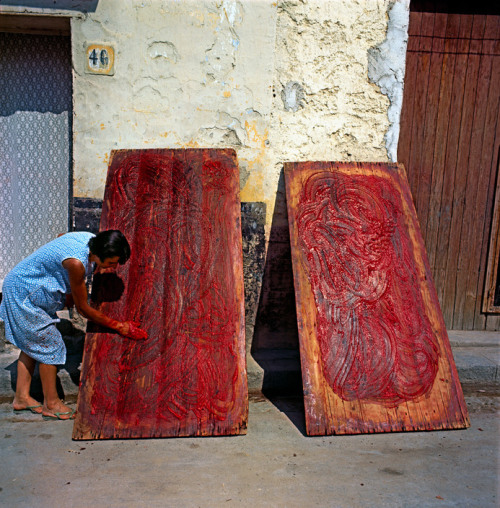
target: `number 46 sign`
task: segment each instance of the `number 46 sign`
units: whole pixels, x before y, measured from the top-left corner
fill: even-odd
[[[87,46],[86,51],[86,72],[89,73],[95,74],[114,75],[114,49],[110,46],[95,44]]]

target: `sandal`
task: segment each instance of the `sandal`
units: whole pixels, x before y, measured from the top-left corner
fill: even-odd
[[[64,412],[55,412],[51,415],[43,415],[42,413],[42,418],[45,420],[72,420],[76,412],[77,411],[73,409],[72,411]],[[65,415],[70,415],[66,418],[60,416],[67,416]]]
[[[26,408],[17,409],[13,409],[14,413],[17,414],[21,414],[28,411],[34,414],[41,414],[41,410],[40,412],[36,411],[37,408],[42,408],[42,407],[41,403],[40,405],[30,406],[24,407]]]

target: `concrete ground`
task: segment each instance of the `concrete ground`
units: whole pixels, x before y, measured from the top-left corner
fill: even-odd
[[[15,416],[9,403],[0,404],[0,435],[2,439],[2,467],[0,471],[0,502],[1,506],[30,507],[208,507],[444,507],[497,507],[499,442],[497,386],[465,393],[472,426],[465,430],[347,436],[311,437],[304,436],[304,416],[301,398],[292,396],[269,399],[257,394],[251,397],[248,435],[218,438],[194,438],[100,441],[71,441],[72,422],[45,422],[37,415]]]
[[[500,389],[500,334],[496,332],[449,332],[454,357],[470,413],[471,427],[465,430],[320,437],[306,437],[300,377],[298,351],[262,351],[248,358],[248,376],[251,393],[248,435],[235,437],[94,441],[71,441],[72,422],[50,422],[36,415],[15,415],[11,408],[18,352],[9,345],[0,350],[0,429],[2,465],[0,469],[0,506],[96,508],[129,507],[306,507],[443,507],[486,508],[499,506],[498,489],[500,447],[498,417]],[[83,334],[67,333],[68,362],[59,373],[61,394],[71,403],[76,401]],[[264,397],[262,391],[281,395]]]

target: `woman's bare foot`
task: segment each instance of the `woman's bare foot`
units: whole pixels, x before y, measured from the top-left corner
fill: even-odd
[[[21,398],[16,396],[13,402],[13,411],[30,411],[37,414],[42,414],[42,404],[30,396],[25,398]]]
[[[52,404],[44,403],[42,410],[42,416],[48,419],[54,419],[65,420],[74,419],[75,415],[75,410],[66,405],[60,400]]]

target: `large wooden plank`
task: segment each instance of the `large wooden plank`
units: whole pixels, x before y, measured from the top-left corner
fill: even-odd
[[[285,164],[285,172],[305,403],[307,433],[313,435],[462,428],[468,426],[468,416],[426,255],[405,173],[402,165],[377,163],[298,162]]]
[[[93,294],[97,307],[114,318],[139,320],[150,336],[146,341],[133,341],[96,326],[89,328],[86,339],[78,406],[73,435],[74,439],[134,438],[238,434],[246,432],[248,408],[245,356],[243,282],[238,168],[234,150],[180,149],[176,150],[120,150],[112,153],[108,174],[100,230],[118,229],[126,233],[132,248],[132,256],[128,263],[117,270],[115,285],[126,287],[122,294],[110,295],[110,277],[95,279]]]
[[[470,37],[473,19],[473,15],[460,15],[460,26],[457,52],[457,59],[454,77],[454,99],[452,103],[450,122],[456,125],[454,133],[457,137],[455,147],[448,139],[448,150],[449,154],[447,170],[453,172],[453,191],[451,196],[450,209],[451,219],[447,241],[446,272],[442,302],[444,319],[449,328],[453,328],[453,321],[458,262],[458,258],[460,247],[463,213],[464,195],[466,188],[468,154],[470,142],[470,132],[467,127],[472,116],[469,114],[465,114],[466,104],[467,81],[469,68],[469,55]]]
[[[425,240],[431,268],[434,277],[436,277],[437,267],[437,256],[439,229],[442,212],[443,189],[445,178],[444,169],[448,132],[453,79],[456,54],[450,50],[450,44],[445,42],[446,33],[453,33],[455,19],[446,15],[446,22],[444,33],[436,34],[437,52],[443,53],[443,60],[440,74],[439,101],[435,139],[433,145],[433,164],[432,185],[429,203],[429,210]]]
[[[469,135],[461,140],[461,145],[467,145],[467,149],[463,151],[463,155],[467,154],[467,160],[459,161],[459,167],[466,168],[466,184],[463,190],[463,210],[460,243],[458,250],[458,264],[452,329],[472,329],[474,320],[465,314],[466,302],[475,300],[478,296],[471,286],[469,269],[474,271],[473,267],[478,266],[479,261],[475,259],[482,240],[482,231],[478,225],[478,200],[482,200],[477,193],[479,180],[487,174],[480,166],[480,154],[479,150],[483,133],[487,92],[482,74],[485,70],[489,79],[490,69],[483,66],[481,60],[486,20],[486,15],[474,15],[473,21],[470,45],[465,93],[462,130]]]
[[[451,81],[451,98],[447,121],[448,126],[447,131],[447,137],[443,146],[445,150],[443,165],[444,178],[443,183],[443,192],[440,208],[440,216],[435,258],[435,278],[439,300],[443,308],[443,312],[446,324],[450,324],[453,313],[453,307],[444,307],[446,288],[451,277],[455,281],[455,272],[448,271],[448,260],[450,256],[449,242],[454,232],[452,228],[452,219],[454,203],[453,197],[455,184],[460,131],[460,125],[466,69],[466,56],[458,53],[461,24],[461,15],[448,15],[448,22],[445,45],[445,50],[454,53],[455,62],[452,75],[448,76]]]
[[[470,163],[475,166],[476,180],[471,182],[472,186],[470,193],[474,200],[474,211],[466,216],[466,220],[470,222],[470,226],[466,226],[470,233],[470,253],[468,257],[467,276],[467,286],[465,290],[465,297],[463,313],[463,329],[474,330],[476,302],[482,298],[478,291],[478,268],[480,264],[482,248],[477,247],[483,244],[485,212],[484,188],[481,188],[480,181],[484,179],[488,184],[490,180],[486,177],[488,170],[481,165],[482,149],[483,140],[485,135],[485,120],[487,112],[488,92],[490,86],[493,58],[490,54],[485,53],[485,44],[483,39],[479,53],[480,62],[478,74],[478,83],[471,142]],[[486,28],[486,15],[483,19]]]

